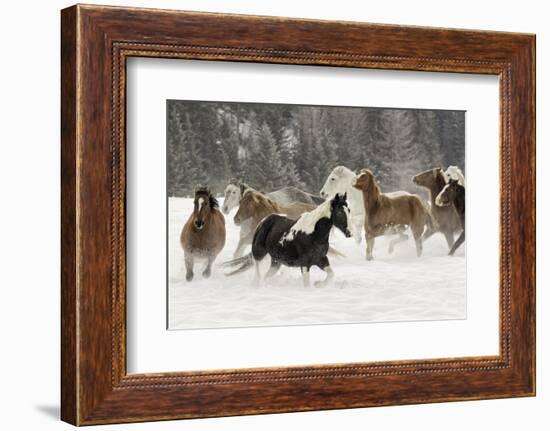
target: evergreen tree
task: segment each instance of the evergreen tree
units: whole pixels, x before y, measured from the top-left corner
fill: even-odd
[[[296,156],[296,147],[298,142],[293,134],[292,129],[286,129],[279,147],[279,153],[282,165],[282,175],[286,184],[290,184],[299,188],[305,187],[303,183],[295,162]]]
[[[450,165],[458,165],[464,172],[465,148],[465,113],[462,111],[436,111],[439,120],[437,129],[440,135],[443,157],[444,168]]]
[[[247,180],[256,188],[269,192],[286,185],[283,173],[283,166],[279,155],[276,141],[269,126],[264,122],[256,131],[251,153],[247,161],[248,168],[247,171]]]
[[[416,129],[416,136],[415,138],[422,153],[417,156],[422,166],[439,167],[443,167],[444,163],[442,150],[441,146],[440,135],[435,127],[432,126],[437,122],[436,112],[432,110],[419,110],[414,112],[417,118],[418,126]],[[420,166],[419,169],[424,170]]]
[[[316,194],[331,170],[340,163],[355,171],[365,167],[373,170],[384,192],[402,189],[418,192],[411,181],[411,175],[436,166],[458,165],[464,171],[465,112],[459,111],[335,107],[182,101],[168,101],[167,109],[167,191],[170,196],[191,196],[197,184],[209,185],[215,193],[221,193],[230,178],[237,177],[264,191],[269,191],[286,186],[296,186]]]

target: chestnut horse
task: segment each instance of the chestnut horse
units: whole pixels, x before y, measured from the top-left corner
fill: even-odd
[[[414,176],[412,180],[415,185],[428,189],[430,194],[431,212],[434,219],[437,225],[437,230],[445,236],[449,249],[451,249],[454,243],[454,234],[460,232],[462,228],[458,215],[453,206],[440,206],[436,205],[436,198],[447,184],[446,175],[443,171],[443,169],[438,167],[424,171]],[[429,231],[424,235],[423,240],[424,241],[436,231]]]
[[[210,277],[212,264],[217,256],[224,247],[226,235],[224,217],[218,208],[219,206],[217,201],[208,188],[203,187],[195,190],[194,201],[194,210],[183,227],[180,238],[180,242],[184,252],[185,265],[186,269],[186,280],[191,281],[194,275],[193,268],[195,258],[203,258],[207,259],[207,265],[202,274],[206,278]]]
[[[459,217],[462,228],[462,232],[452,246],[449,252],[449,255],[453,255],[456,250],[465,240],[465,188],[460,184],[458,179],[450,179],[448,183],[438,195],[435,201],[437,206],[441,207],[454,206]]]
[[[361,170],[352,186],[362,191],[365,210],[365,225],[367,248],[367,260],[373,260],[373,250],[375,238],[389,232],[401,232],[407,228],[411,229],[415,242],[418,257],[422,255],[422,236],[426,228],[433,229],[433,220],[428,208],[418,196],[410,194],[402,194],[390,196],[381,192],[374,176],[369,169]]]
[[[256,228],[261,220],[271,214],[277,213],[284,214],[289,218],[294,220],[300,217],[303,213],[315,209],[317,205],[299,202],[295,202],[287,205],[278,204],[266,195],[253,189],[247,189],[244,193],[240,201],[238,210],[234,217],[234,223],[239,226],[246,222],[249,234],[240,238],[235,254],[236,257],[240,256],[241,251],[246,245],[251,244]]]

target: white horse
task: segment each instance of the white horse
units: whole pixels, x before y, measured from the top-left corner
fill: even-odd
[[[351,170],[344,166],[337,166],[330,173],[325,183],[320,191],[320,195],[326,199],[332,198],[338,194],[342,195],[347,192],[347,200],[350,211],[350,216],[351,222],[349,228],[357,243],[361,243],[361,236],[364,225],[365,213],[363,201],[363,196],[361,191],[353,187],[357,175]]]
[[[449,166],[445,172],[444,171],[445,181],[448,183],[450,179],[452,179],[458,181],[458,184],[464,187],[465,187],[465,178],[463,173],[459,167],[457,166]]]

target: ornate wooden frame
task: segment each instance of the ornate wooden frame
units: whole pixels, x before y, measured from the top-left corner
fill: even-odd
[[[62,152],[62,326],[61,419],[77,425],[374,406],[535,395],[535,35],[263,17],[78,5],[62,11],[61,41],[62,55]],[[126,58],[136,56],[351,67],[492,74],[500,76],[501,166],[500,355],[492,357],[467,357],[430,360],[277,368],[128,375],[126,371],[125,328],[125,136]]]

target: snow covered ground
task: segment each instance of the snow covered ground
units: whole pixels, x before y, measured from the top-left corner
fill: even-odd
[[[425,243],[423,256],[417,259],[413,240],[398,244],[392,256],[387,253],[388,238],[377,239],[374,252],[375,261],[365,261],[365,240],[359,245],[339,232],[333,233],[331,243],[337,250],[345,254],[345,258],[328,257],[336,274],[331,286],[303,288],[300,269],[282,267],[279,273],[261,287],[252,287],[253,271],[226,278],[218,264],[231,259],[238,240],[239,231],[233,222],[234,211],[226,217],[226,245],[215,262],[211,278],[203,279],[201,275],[204,264],[195,262],[195,279],[186,283],[182,251],[179,241],[181,229],[193,209],[193,199],[169,198],[169,305],[169,329],[184,329],[349,323],[461,319],[466,318],[466,270],[465,247],[461,247],[453,257],[447,256],[448,248],[442,235],[436,234]],[[325,278],[323,272],[314,267],[311,272],[311,282]],[[269,257],[263,262],[264,274],[269,265]]]

